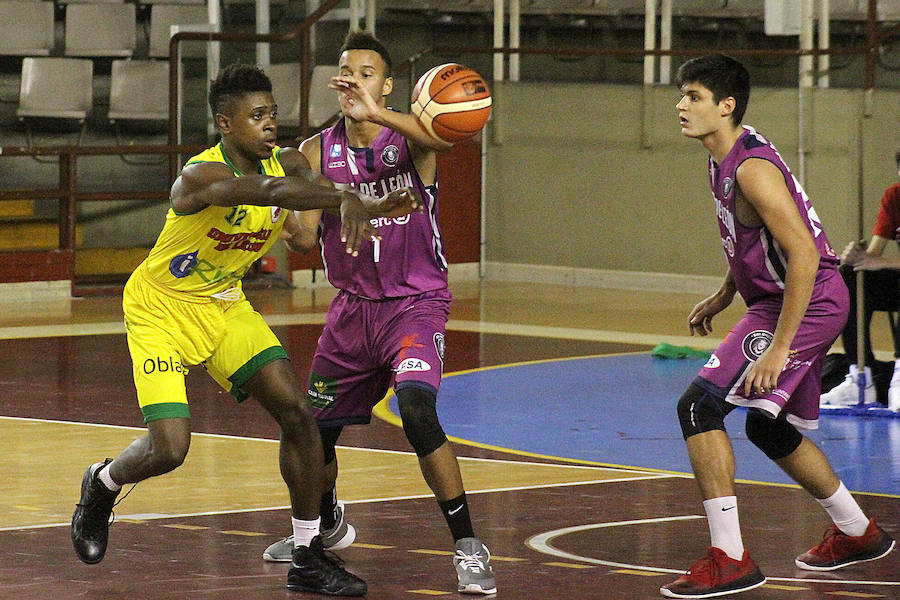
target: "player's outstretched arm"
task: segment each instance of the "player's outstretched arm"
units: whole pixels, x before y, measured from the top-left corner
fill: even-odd
[[[347,75],[341,75],[332,78],[329,87],[339,93],[339,98],[344,114],[357,121],[368,121],[391,129],[399,133],[412,143],[435,152],[443,152],[452,148],[452,144],[434,138],[425,131],[418,120],[413,115],[393,111],[385,107],[380,106],[357,78]]]
[[[363,240],[377,237],[377,230],[370,222],[370,214],[357,194],[325,187],[313,183],[302,177],[274,177],[258,175],[235,177],[230,168],[224,164],[208,162],[188,165],[172,186],[171,197],[173,209],[179,213],[190,214],[198,211],[209,205],[222,206],[252,205],[269,206],[278,206],[291,210],[306,210],[316,208],[338,209],[341,216],[342,241],[347,244],[347,252],[356,255]],[[410,211],[414,209],[410,200]]]

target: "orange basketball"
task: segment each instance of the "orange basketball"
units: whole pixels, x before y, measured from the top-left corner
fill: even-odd
[[[411,111],[418,119],[426,131],[432,136],[449,143],[455,143],[472,137],[482,129],[490,116],[492,99],[490,89],[482,77],[474,70],[457,63],[449,63],[433,67],[421,77],[413,90]]]

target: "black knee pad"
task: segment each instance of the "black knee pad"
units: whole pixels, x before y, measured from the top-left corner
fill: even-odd
[[[750,409],[747,414],[746,425],[746,434],[749,439],[772,460],[776,460],[786,457],[796,450],[802,442],[803,436],[794,426],[787,422],[784,413],[776,419],[771,418],[757,409]]]
[[[438,420],[436,409],[436,396],[433,392],[412,386],[406,386],[396,390],[400,414],[405,434],[419,457],[427,456],[446,442],[447,438]]]
[[[319,429],[321,439],[323,448],[324,460],[324,465],[327,465],[336,459],[336,454],[335,445],[342,431],[342,426],[337,426],[335,427],[325,427]]]
[[[715,430],[725,431],[724,418],[735,407],[724,400],[708,392],[694,383],[691,383],[680,399],[677,406],[677,412],[684,439],[688,438],[699,433]]]

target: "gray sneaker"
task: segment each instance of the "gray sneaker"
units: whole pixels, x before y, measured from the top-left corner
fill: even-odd
[[[356,531],[354,527],[348,524],[344,518],[344,503],[339,501],[336,512],[337,520],[335,526],[328,530],[320,530],[323,545],[325,549],[334,551],[343,549],[351,545],[355,539]],[[291,562],[294,548],[293,536],[289,536],[269,546],[263,553],[263,559],[272,562]]]
[[[456,544],[456,551],[453,560],[458,576],[458,589],[459,593],[476,594],[494,594],[497,590],[496,583],[490,563],[490,552],[478,538],[461,538]]]

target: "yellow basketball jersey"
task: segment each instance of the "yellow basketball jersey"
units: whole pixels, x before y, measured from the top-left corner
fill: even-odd
[[[224,207],[209,205],[194,214],[181,214],[170,208],[161,234],[142,266],[153,281],[169,289],[201,296],[214,296],[229,300],[241,297],[241,280],[254,262],[265,254],[277,240],[288,212],[279,207],[246,205]],[[229,162],[221,143],[191,158],[185,166],[200,162],[218,162],[228,165],[237,177],[243,175]],[[259,173],[271,176],[286,176],[278,158],[280,148],[276,147],[271,157],[260,162]]]

